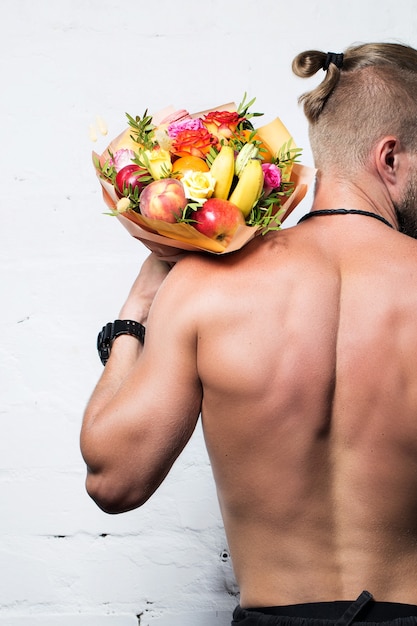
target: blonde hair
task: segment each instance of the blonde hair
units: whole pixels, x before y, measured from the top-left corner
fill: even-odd
[[[294,60],[292,66],[295,75],[305,78],[312,76],[322,68],[326,71],[324,79],[315,89],[300,96],[299,102],[303,104],[305,114],[309,122],[310,140],[317,168],[335,166],[351,173],[365,163],[373,146],[383,136],[392,134],[398,138],[406,150],[417,150],[417,50],[405,45],[392,43],[370,43],[349,47],[341,56],[314,50],[302,52]]]

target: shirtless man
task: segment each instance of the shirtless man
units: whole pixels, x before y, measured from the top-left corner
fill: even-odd
[[[294,59],[293,70],[305,78],[324,68],[324,80],[315,90],[301,98],[310,124],[310,137],[318,175],[312,211],[299,225],[256,238],[239,252],[222,257],[189,254],[171,269],[151,254],[145,262],[120,313],[120,319],[131,319],[146,325],[146,344],[127,334],[115,339],[108,363],[86,409],[81,438],[82,451],[88,468],[87,490],[105,512],[123,512],[140,506],[154,493],[191,436],[200,413],[240,595],[233,622],[243,626],[299,623],[297,617],[330,619],[339,624],[386,621],[406,615],[402,625],[417,623],[417,554],[417,198],[417,50],[396,44],[368,44],[347,49],[345,55],[310,51]]]

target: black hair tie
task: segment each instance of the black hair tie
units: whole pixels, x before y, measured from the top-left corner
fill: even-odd
[[[331,63],[335,64],[337,68],[341,69],[343,65],[343,61],[344,57],[343,53],[341,53],[327,52],[327,54],[323,67],[323,71],[327,71]]]

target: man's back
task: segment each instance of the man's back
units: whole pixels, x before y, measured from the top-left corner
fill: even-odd
[[[310,49],[296,56],[292,67],[298,77],[309,78],[324,69],[323,81],[300,97],[309,125],[309,138],[317,172],[311,215],[300,225],[255,239],[238,252],[220,257],[189,255],[170,270],[153,255],[146,259],[119,316],[146,325],[146,345],[125,334],[111,345],[111,355],[84,414],[81,443],[88,469],[87,490],[105,511],[120,512],[141,506],[158,488],[192,434],[200,412],[241,597],[232,624],[288,624],[287,617],[319,618],[349,625],[362,607],[374,597],[377,604],[358,617],[374,620],[409,617],[408,624],[416,623],[417,605],[417,327],[415,319],[417,308],[417,50],[400,44],[355,45],[338,54]],[[352,207],[363,215],[331,215],[336,207]],[[357,599],[352,605],[340,607],[337,601]]]
[[[417,593],[414,582],[417,571],[417,339],[415,316],[417,309],[417,242],[365,216],[317,216],[309,222],[257,240],[245,250],[220,261],[197,259],[191,263],[195,277],[192,288],[198,322],[197,366],[203,389],[202,419],[243,606],[259,606],[350,599],[368,587],[377,599],[417,604]]]

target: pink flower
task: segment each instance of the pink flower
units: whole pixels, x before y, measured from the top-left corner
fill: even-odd
[[[185,130],[198,130],[203,127],[203,123],[199,118],[195,119],[191,119],[182,120],[174,122],[170,124],[167,129],[169,137],[175,139],[179,133]]]
[[[127,149],[120,149],[115,152],[112,159],[110,159],[109,164],[113,166],[118,173],[124,166],[132,164],[132,160],[134,159],[135,155],[134,151]]]
[[[266,197],[273,190],[279,188],[281,181],[281,172],[280,168],[276,165],[271,163],[262,163],[262,168],[264,175],[264,196]]]

